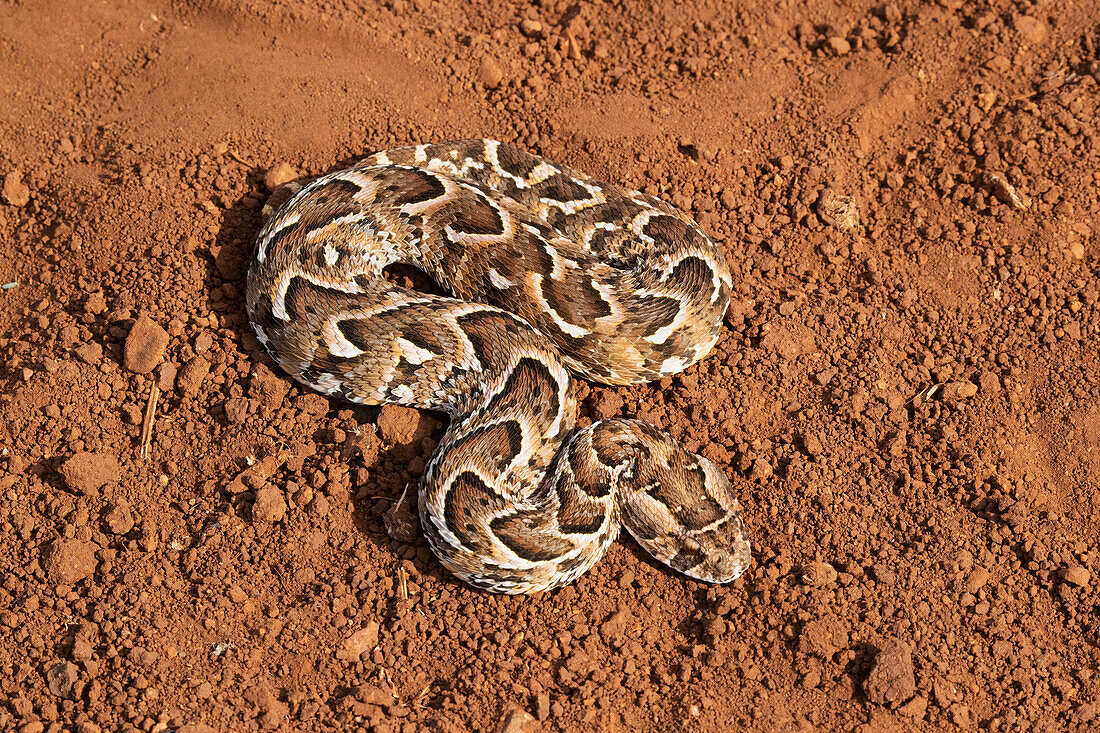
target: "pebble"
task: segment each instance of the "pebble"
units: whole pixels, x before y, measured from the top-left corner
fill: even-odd
[[[29,202],[30,194],[29,188],[22,182],[22,173],[17,170],[10,172],[5,176],[1,193],[5,203],[14,206],[21,207],[25,205]]]
[[[799,648],[802,653],[819,657],[826,660],[830,659],[839,651],[847,647],[849,642],[849,635],[847,630],[835,616],[826,616],[809,622],[803,627],[799,640]]]
[[[270,368],[263,364],[257,364],[254,368],[251,376],[249,388],[249,395],[259,399],[261,403],[272,409],[278,408],[286,396],[290,388],[290,382],[277,376]]]
[[[969,593],[974,594],[985,585],[990,577],[990,572],[983,567],[978,567],[973,570],[968,577],[965,583],[965,590]]]
[[[1061,571],[1062,578],[1068,584],[1079,587],[1086,587],[1089,583],[1091,579],[1091,575],[1087,569],[1078,565],[1070,565]]]
[[[102,347],[99,343],[93,342],[89,342],[79,345],[74,351],[77,357],[82,361],[90,365],[98,363],[102,357],[103,351]]]
[[[113,454],[107,453],[79,452],[67,459],[62,465],[59,471],[67,486],[74,491],[86,495],[94,494],[101,487],[110,483],[117,483],[121,478],[121,470],[118,460]]]
[[[123,500],[112,504],[104,516],[103,521],[104,526],[107,532],[113,535],[125,535],[134,527],[134,519],[128,503]]]
[[[812,562],[804,566],[801,578],[805,584],[815,587],[819,587],[828,585],[836,581],[837,577],[837,571],[831,564],[823,562]]]
[[[831,188],[826,188],[821,192],[815,205],[815,211],[825,224],[843,230],[852,230],[859,226],[860,216],[858,207],[851,198],[840,194]]]
[[[948,401],[955,401],[969,398],[975,396],[978,391],[978,386],[968,381],[962,381],[958,382],[951,382],[944,385],[941,394],[943,400]]]
[[[1014,23],[1015,28],[1025,42],[1034,45],[1038,45],[1043,43],[1049,38],[1049,31],[1047,25],[1043,22],[1030,16],[1020,15],[1015,18]]]
[[[136,320],[127,337],[124,346],[124,364],[126,368],[133,372],[142,374],[151,372],[162,359],[169,340],[169,335],[162,327],[147,316],[143,315]]]
[[[66,699],[74,699],[78,681],[78,671],[76,665],[66,661],[61,661],[50,667],[46,674],[48,687],[53,695]]]
[[[912,658],[912,652],[908,644],[896,639],[888,640],[876,657],[865,684],[865,691],[868,699],[878,704],[895,706],[910,699],[916,693],[916,688]]]
[[[996,373],[987,370],[982,372],[979,377],[979,387],[983,394],[996,394],[1000,392],[1001,388],[1000,380]]]
[[[62,538],[55,541],[48,550],[45,560],[45,570],[51,582],[56,584],[71,585],[94,574],[97,564],[95,553],[98,548],[94,543],[75,539],[66,539]]]
[[[753,464],[751,474],[752,478],[759,480],[766,479],[772,475],[773,470],[769,462],[763,458],[757,458]]]
[[[536,720],[527,712],[514,706],[513,708],[505,712],[495,729],[496,733],[523,733],[528,730],[528,726]]]
[[[252,509],[252,515],[254,520],[265,523],[271,523],[283,521],[287,510],[287,505],[282,492],[276,488],[268,486],[257,490]]]
[[[529,38],[537,37],[542,34],[543,27],[542,23],[536,20],[526,19],[520,23],[520,30],[523,35]]]
[[[211,364],[204,358],[200,356],[195,356],[186,362],[179,372],[176,381],[176,387],[180,394],[187,397],[193,397],[197,395],[201,388],[202,383],[209,373]]]
[[[829,47],[836,55],[840,56],[847,55],[851,50],[851,44],[844,38],[837,36],[832,36],[827,39],[827,43]]]
[[[297,178],[299,174],[295,169],[286,162],[280,161],[271,166],[265,173],[264,178],[264,184],[267,189],[271,191]]]
[[[367,622],[365,626],[352,634],[344,641],[343,647],[351,660],[358,660],[363,653],[373,650],[378,643],[380,627],[378,623],[372,620]]]
[[[503,71],[497,61],[492,57],[487,55],[482,57],[479,66],[479,77],[484,85],[489,88],[495,88],[500,85],[503,79]]]

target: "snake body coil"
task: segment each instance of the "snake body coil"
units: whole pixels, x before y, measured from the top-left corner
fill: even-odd
[[[635,420],[610,419],[577,430],[570,372],[606,384],[631,384],[678,373],[705,355],[717,340],[730,292],[730,273],[722,255],[687,215],[652,197],[608,185],[494,140],[469,140],[389,150],[307,184],[273,215],[260,234],[248,277],[247,305],[258,339],[287,372],[314,389],[359,403],[392,403],[446,412],[452,422],[425,471],[419,497],[420,523],[435,554],[452,573],[475,586],[502,593],[528,593],[569,583],[598,561],[623,525],[652,556],[689,576],[716,583],[732,581],[746,569],[751,554],[736,499],[722,471],[651,425]],[[439,297],[396,286],[382,277],[385,266],[405,263],[425,271],[456,297]]]

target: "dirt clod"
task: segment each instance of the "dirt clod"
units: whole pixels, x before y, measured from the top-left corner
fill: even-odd
[[[124,364],[130,371],[142,374],[150,372],[159,364],[169,341],[169,335],[162,327],[147,316],[141,315],[131,328],[125,342],[124,357]]]
[[[59,470],[67,486],[74,491],[83,494],[93,494],[105,485],[118,482],[121,477],[121,468],[118,460],[113,454],[107,453],[79,452],[66,459]]]
[[[26,206],[30,199],[30,190],[22,180],[22,173],[19,171],[10,171],[5,175],[2,188],[0,195],[7,204],[18,207]]]
[[[910,699],[916,691],[911,647],[901,640],[889,640],[876,656],[865,685],[865,690],[869,700],[879,704],[895,706]]]
[[[46,554],[44,566],[48,576],[53,583],[71,585],[91,576],[96,571],[97,563],[95,555],[97,548],[93,543],[76,539],[60,539],[53,542]]]
[[[263,182],[268,191],[272,191],[287,183],[297,178],[299,174],[290,164],[281,161],[274,164],[264,173]]]

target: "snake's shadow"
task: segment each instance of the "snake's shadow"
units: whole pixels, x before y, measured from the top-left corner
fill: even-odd
[[[399,564],[417,575],[431,575],[444,582],[461,585],[436,562],[420,532],[411,545],[393,540],[386,532],[382,515],[405,493],[415,516],[419,477],[409,470],[410,464],[427,463],[432,448],[380,444],[369,452],[363,448],[378,436],[377,424],[380,408],[324,396],[295,381],[263,350],[248,321],[245,304],[246,276],[257,237],[263,225],[265,203],[275,208],[290,196],[292,187],[282,187],[268,196],[263,183],[264,169],[254,167],[246,173],[247,192],[219,209],[219,221],[212,243],[192,254],[203,262],[206,306],[248,362],[248,376],[226,384],[226,399],[211,408],[212,417],[221,423],[224,437],[257,444],[257,460],[286,449],[293,441],[316,449],[300,468],[283,465],[268,481],[283,491],[288,509],[284,523],[324,528],[331,520],[329,513],[334,502],[351,502],[351,518],[357,534],[371,546],[366,552],[380,558],[383,565]],[[402,285],[429,292],[445,292],[416,268],[387,268],[387,276]],[[251,519],[255,490],[234,494],[224,492],[233,510],[245,519]],[[328,481],[314,488],[309,476],[341,464],[346,470],[346,481]],[[353,558],[349,565],[362,565],[364,551],[357,539],[339,546]],[[271,373],[286,386],[285,395],[274,402],[270,395]],[[436,427],[426,442],[431,447],[443,434],[445,417],[434,414]],[[289,481],[313,492],[309,501],[288,491]],[[346,168],[355,159],[337,162],[331,170]],[[317,396],[328,402],[322,413]],[[292,183],[305,184],[312,178],[300,178]]]

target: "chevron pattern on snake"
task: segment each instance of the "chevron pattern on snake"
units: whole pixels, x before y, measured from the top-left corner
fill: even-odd
[[[737,500],[723,471],[648,423],[616,417],[577,429],[571,375],[611,385],[635,384],[680,372],[707,354],[718,339],[731,288],[730,272],[721,252],[686,214],[653,197],[596,180],[501,142],[476,139],[388,150],[308,183],[274,213],[259,235],[248,276],[247,309],[259,341],[290,376],[323,393],[366,404],[391,403],[444,412],[451,422],[423,475],[418,501],[422,530],[441,563],[459,578],[481,589],[512,594],[545,590],[570,583],[600,559],[623,526],[655,558],[690,577],[717,584],[738,578],[750,562],[750,549]],[[431,295],[397,286],[383,277],[383,269],[398,262],[420,268],[454,297]]]

